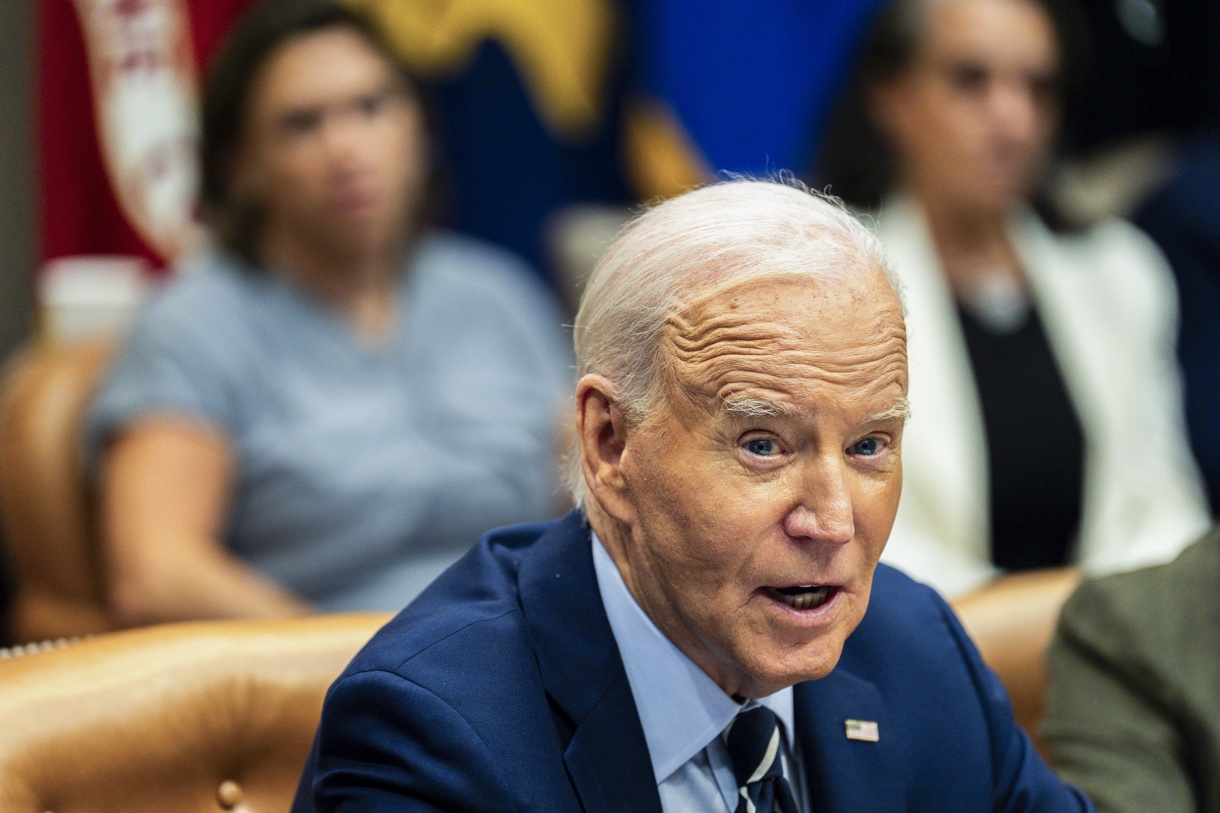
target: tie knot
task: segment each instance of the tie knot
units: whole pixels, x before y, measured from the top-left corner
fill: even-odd
[[[771,710],[763,706],[755,706],[739,713],[727,729],[726,744],[739,786],[743,787],[782,775],[782,762],[780,758],[780,731],[778,718]]]

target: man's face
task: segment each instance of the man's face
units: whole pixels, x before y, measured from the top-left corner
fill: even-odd
[[[823,677],[835,667],[845,641],[865,614],[874,570],[893,524],[901,487],[900,445],[906,410],[907,375],[904,322],[893,294],[879,271],[854,282],[778,280],[748,282],[697,302],[669,322],[663,340],[669,387],[663,408],[628,434],[620,462],[631,534],[619,566],[633,595],[658,626],[730,695],[762,696],[799,681]]]
[[[923,44],[912,65],[900,77],[878,89],[875,98],[882,128],[888,132],[898,156],[902,180],[927,204],[1001,214],[1022,203],[1030,193],[1046,159],[1058,116],[1057,83],[1059,59],[1053,26],[1045,11],[1032,0],[932,0],[927,6]]]
[[[392,65],[357,32],[343,26],[297,36],[281,45],[260,68],[250,93],[247,127],[237,155],[232,182],[237,195],[253,200],[263,212],[265,233],[275,241],[328,254],[382,250],[400,242],[410,208],[420,192],[424,170],[419,107]]]

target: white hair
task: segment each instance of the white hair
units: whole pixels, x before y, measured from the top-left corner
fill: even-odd
[[[817,193],[792,179],[762,180],[738,178],[705,186],[650,207],[624,227],[590,274],[573,326],[578,376],[594,373],[607,377],[617,388],[616,399],[628,421],[637,425],[660,404],[664,389],[661,333],[667,321],[689,305],[740,283],[767,278],[841,279],[882,269],[901,304],[900,288],[886,261],[879,239],[835,198]],[[576,451],[569,464],[569,485],[578,503],[583,497],[583,477]]]

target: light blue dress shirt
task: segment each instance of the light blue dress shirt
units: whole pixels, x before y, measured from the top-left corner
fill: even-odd
[[[711,810],[732,813],[737,809],[738,791],[728,751],[720,734],[740,711],[757,703],[770,708],[780,719],[788,748],[785,758],[785,771],[802,812],[810,810],[803,772],[792,763],[801,761],[793,736],[794,724],[792,688],[741,705],[724,692],[709,676],[665,636],[640,607],[627,588],[613,561],[595,534],[592,543],[595,572],[606,613],[622,659],[641,722],[664,813],[706,813]]]

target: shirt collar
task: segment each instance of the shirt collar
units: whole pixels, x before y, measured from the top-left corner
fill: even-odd
[[[616,566],[595,533],[592,537],[594,567],[603,604],[620,653],[643,729],[657,784],[663,781],[712,742],[744,707],[729,696],[699,667],[665,636],[640,607],[627,588]],[[789,747],[793,748],[793,690],[789,687],[757,701],[774,711],[783,724]]]

